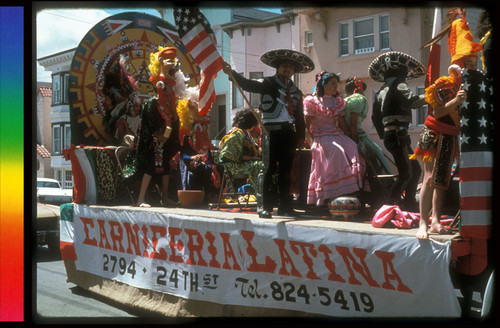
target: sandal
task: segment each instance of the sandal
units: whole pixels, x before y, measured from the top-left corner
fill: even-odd
[[[142,203],[136,206],[144,208],[150,208],[151,206],[151,205],[146,203]]]

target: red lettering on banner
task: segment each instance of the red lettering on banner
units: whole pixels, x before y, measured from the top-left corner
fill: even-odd
[[[122,244],[123,236],[123,229],[120,223],[112,221],[107,221],[110,226],[110,236],[112,241],[113,247],[112,246],[113,251],[125,252]],[[116,245],[117,243],[119,246],[118,248]]]
[[[413,292],[402,280],[393,263],[396,253],[370,250],[382,264],[384,281],[377,282],[373,278],[370,270],[380,269],[367,266],[366,260],[369,249],[351,248],[331,245],[331,249],[325,245],[315,247],[314,243],[283,239],[272,239],[277,248],[271,249],[267,247],[255,248],[258,244],[255,240],[262,240],[262,236],[254,240],[256,232],[242,230],[236,236],[223,232],[200,231],[196,229],[169,227],[165,225],[139,225],[126,222],[80,217],[84,233],[83,244],[138,256],[166,261],[230,270],[243,270],[239,263],[243,259],[248,272],[274,273],[286,276],[303,277],[313,280],[327,279],[332,281],[354,285],[366,284],[370,286],[412,294]],[[332,255],[334,248],[344,263],[349,277],[343,277],[336,272],[340,260],[334,263]],[[231,238],[246,241],[246,247],[233,248]],[[314,271],[323,272],[323,264],[330,274],[319,277]],[[277,267],[278,253],[281,261],[279,271]],[[186,246],[186,258],[181,254]],[[184,232],[187,239],[180,239]],[[368,263],[375,261],[372,255]],[[217,260],[223,256],[223,263]]]
[[[392,253],[381,251],[374,251],[375,255],[381,259],[383,265],[385,281],[382,285],[382,288],[394,290],[394,286],[388,280],[396,280],[398,283],[397,290],[402,292],[413,293],[411,289],[403,283],[400,277],[395,270],[392,260],[396,254]],[[392,274],[388,274],[388,270],[390,268]]]
[[[187,261],[186,259],[186,264],[195,265],[197,264],[201,266],[207,266],[206,262],[202,256],[203,244],[204,246],[203,238],[199,231],[192,229],[184,229],[184,230],[188,236],[188,242],[187,247],[189,251],[189,255]],[[195,252],[198,254],[198,264],[194,257]],[[194,244],[194,236],[196,239],[197,244]]]
[[[207,249],[209,253],[211,256],[211,258],[209,262],[209,266],[215,268],[219,268],[221,267],[220,263],[216,260],[217,250],[218,249],[214,246],[215,236],[210,232],[206,232],[205,237],[209,243],[209,245]]]
[[[154,259],[165,260],[167,259],[167,254],[164,248],[159,249],[159,252],[157,249],[159,239],[157,236],[158,234],[161,238],[166,236],[166,228],[165,226],[161,226],[151,225],[150,228],[152,235],[151,243],[153,248],[153,252],[151,252],[150,257]]]
[[[149,254],[147,250],[148,244],[149,244],[149,240],[147,237],[148,229],[146,225],[143,225],[141,229],[143,233],[143,237],[142,240],[144,248],[143,255],[143,257],[149,258]]]
[[[82,221],[84,229],[85,235],[85,239],[83,240],[83,244],[84,244],[97,247],[97,241],[95,238],[95,237],[90,238],[89,233],[89,225],[93,230],[94,226],[94,221],[92,218],[80,217],[81,222]]]
[[[346,281],[340,275],[336,273],[336,267],[334,262],[330,260],[330,259],[329,255],[333,253],[332,252],[329,248],[324,245],[320,245],[318,248],[319,253],[320,252],[324,254],[325,259],[324,264],[325,262],[325,266],[329,271],[330,273],[328,277],[328,280],[334,281],[341,282],[345,283]]]
[[[127,222],[122,223],[124,224],[128,242],[128,247],[126,251],[126,253],[131,254],[133,254],[131,247],[133,244],[135,252],[135,255],[140,256],[140,251],[139,238],[138,234],[139,228],[137,224],[135,224],[132,226]]]
[[[227,233],[220,233],[221,238],[223,242],[224,254],[224,262],[222,266],[225,269],[241,270],[241,268],[238,263],[232,247],[229,240],[231,234]],[[233,261],[233,267],[232,269],[228,262],[229,257],[231,257]]]
[[[363,276],[363,277],[368,284],[373,287],[380,287],[378,283],[373,279],[369,270],[364,261],[367,253],[366,249],[353,248],[353,252],[357,255],[360,260],[361,264],[357,263],[347,247],[343,247],[337,246],[336,249],[342,257],[347,268],[350,274],[350,276],[348,280],[350,284],[357,285],[361,285],[361,282],[355,278],[354,274],[353,269]],[[352,263],[352,268],[351,265],[351,261]]]
[[[247,243],[248,247],[246,248],[247,254],[252,257],[252,263],[248,266],[247,270],[251,272],[264,272],[273,273],[277,266],[276,262],[268,256],[265,257],[265,263],[261,264],[257,263],[256,258],[258,254],[256,249],[253,247],[251,242],[255,233],[250,231],[241,230],[241,234]]]
[[[104,248],[109,250],[112,248],[111,247],[108,240],[105,228],[105,222],[107,221],[97,219],[97,222],[99,227],[99,231],[100,237],[99,246],[100,248]],[[104,245],[103,243],[104,240]]]
[[[175,237],[179,235],[182,231],[182,228],[168,227],[168,232],[171,238],[169,242],[169,245],[171,250],[171,254],[169,258],[170,261],[180,263],[184,263],[184,261],[181,255],[176,255],[176,250],[181,251],[183,250],[184,246],[184,245],[181,239],[177,242],[175,241]]]
[[[303,262],[307,265],[308,269],[308,273],[306,275],[307,278],[316,280],[320,279],[316,274],[314,271],[313,266],[313,262],[307,251],[308,248],[310,250],[309,251],[313,257],[316,257],[318,252],[316,250],[313,243],[309,243],[294,241],[290,241],[291,248],[294,253],[298,255],[300,254],[299,247],[302,252],[302,256]],[[299,248],[296,247],[298,246]]]
[[[292,275],[297,277],[301,277],[301,275],[297,269],[296,269],[290,256],[286,250],[285,247],[285,241],[281,239],[274,239],[274,241],[278,247],[280,253],[281,263],[281,267],[279,271],[279,274],[286,275]],[[287,271],[286,266],[287,261],[290,264],[291,268],[291,274]]]

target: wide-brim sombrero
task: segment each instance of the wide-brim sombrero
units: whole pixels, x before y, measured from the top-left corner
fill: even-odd
[[[425,75],[426,71],[425,66],[412,56],[398,51],[391,51],[382,54],[375,58],[370,65],[368,71],[371,78],[376,81],[383,82],[388,78],[387,73],[400,69],[407,68],[407,80]]]
[[[288,49],[275,49],[267,52],[260,56],[260,60],[267,65],[272,66],[270,67],[278,68],[282,61],[287,60],[293,62],[295,67],[295,73],[305,73],[309,72],[313,70],[315,66],[313,61],[306,55],[300,52],[294,50]]]

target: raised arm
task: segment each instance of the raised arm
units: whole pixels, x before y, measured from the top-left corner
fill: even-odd
[[[233,80],[238,83],[240,87],[244,90],[248,92],[257,93],[264,93],[266,88],[262,82],[257,81],[248,79],[242,76],[231,68],[231,67],[227,62],[223,62],[222,67],[223,72],[229,76],[230,80]]]

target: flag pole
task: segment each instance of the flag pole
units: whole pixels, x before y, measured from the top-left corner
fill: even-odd
[[[242,95],[245,101],[249,107],[251,111],[257,120],[262,130],[265,134],[265,135],[269,137],[269,133],[267,129],[264,126],[259,116],[248,100],[243,91],[236,80],[235,80],[231,70],[229,70],[229,75],[232,81],[236,86]]]

